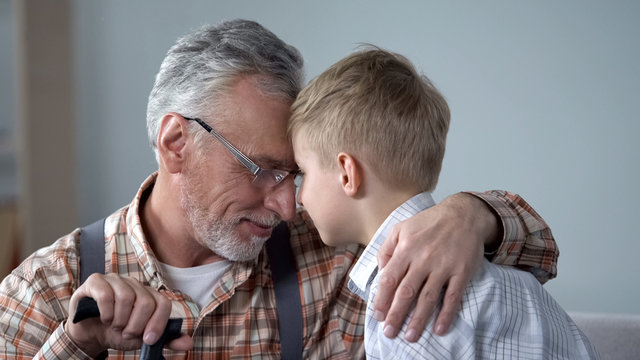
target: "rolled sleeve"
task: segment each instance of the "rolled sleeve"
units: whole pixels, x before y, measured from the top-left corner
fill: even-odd
[[[519,195],[500,190],[492,190],[484,192],[465,192],[483,200],[491,207],[500,218],[503,231],[502,243],[491,257],[493,263],[517,267],[529,271],[543,284],[547,281],[557,276],[557,263],[559,255],[559,250],[549,227],[539,214]]]

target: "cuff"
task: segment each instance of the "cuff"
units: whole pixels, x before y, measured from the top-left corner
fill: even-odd
[[[507,244],[509,244],[513,236],[508,235],[514,235],[512,231],[508,231],[510,226],[505,221],[505,216],[502,215],[506,206],[505,203],[498,199],[497,195],[471,191],[464,191],[463,193],[472,195],[481,200],[490,208],[499,220],[498,223],[502,236],[499,242],[490,247],[485,247],[485,251],[484,254],[487,259],[491,261],[495,255],[504,251],[503,247]]]
[[[81,359],[86,360],[91,359],[102,360],[108,358],[108,351],[106,350],[94,358],[93,358],[80,349],[73,341],[66,332],[64,328],[66,321],[61,323],[51,335],[41,350],[44,359]]]

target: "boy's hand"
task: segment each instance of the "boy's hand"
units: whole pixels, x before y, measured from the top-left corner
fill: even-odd
[[[442,304],[442,308],[434,325],[434,332],[439,335],[445,335],[459,309],[464,290],[477,269],[483,256],[485,244],[495,246],[500,232],[496,216],[486,203],[470,194],[458,193],[449,197],[439,204],[395,226],[378,253],[379,268],[384,269],[380,279],[380,285],[374,301],[375,316],[378,321],[385,320],[384,333],[387,337],[396,337],[413,303],[417,299],[416,307],[405,334],[406,339],[411,342],[416,341],[424,330],[440,298],[443,288],[446,288]]]

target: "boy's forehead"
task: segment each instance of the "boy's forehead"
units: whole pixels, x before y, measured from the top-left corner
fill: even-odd
[[[301,147],[308,142],[306,134],[307,134],[306,130],[302,128],[301,129],[297,129],[294,133],[291,134],[291,142],[295,151],[296,147],[297,148]]]
[[[292,143],[294,154],[295,159],[298,164],[302,161],[309,157],[309,153],[304,136],[301,130],[295,132],[292,136]]]

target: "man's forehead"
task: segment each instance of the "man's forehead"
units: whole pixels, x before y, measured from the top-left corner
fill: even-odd
[[[256,134],[257,136],[248,137],[243,140],[247,150],[247,156],[251,157],[258,165],[264,168],[281,169],[295,169],[296,167],[293,148],[291,143],[286,136],[276,136],[272,137],[266,136],[261,136],[261,134]]]
[[[296,168],[293,148],[284,130],[280,131],[276,131],[272,128],[268,130],[260,127],[253,127],[249,128],[240,126],[234,126],[233,129],[225,131],[235,140],[230,140],[236,147],[253,161],[261,167],[267,169],[277,169],[292,170]]]
[[[238,80],[219,100],[216,107],[216,121],[223,136],[260,166],[266,168],[295,169],[295,163],[292,146],[287,134],[287,126],[290,113],[290,102],[283,99],[265,94],[256,86],[256,82],[250,77],[245,77]]]
[[[238,80],[226,93],[222,94],[216,103],[215,111],[219,117],[226,118],[225,124],[228,126],[238,125],[240,127],[254,127],[266,129],[273,129],[279,132],[286,131],[291,109],[291,102],[276,96],[266,94],[257,87],[250,77]]]

